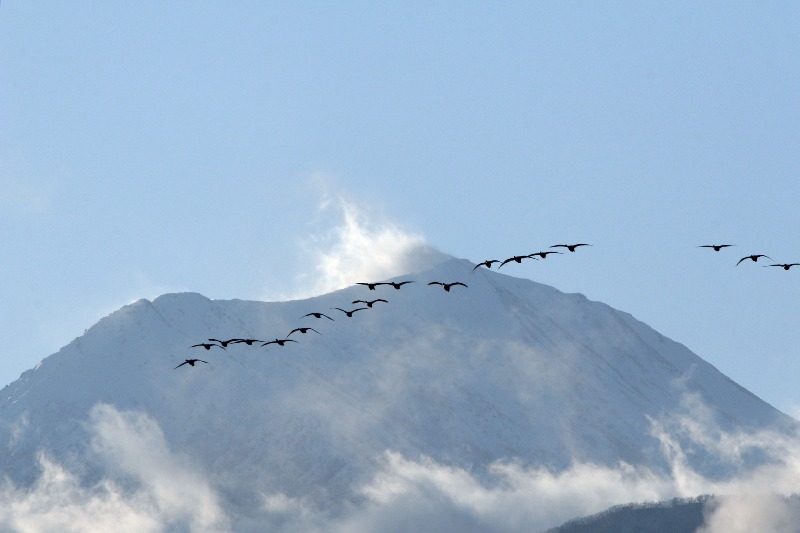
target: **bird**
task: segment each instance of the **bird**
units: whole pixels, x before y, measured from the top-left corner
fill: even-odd
[[[451,287],[458,285],[462,286],[467,287],[467,285],[461,282],[446,283],[435,281],[428,283],[428,285],[441,285],[447,293],[448,292],[450,291]]]
[[[518,263],[521,263],[523,259],[527,258],[536,259],[533,255],[533,254],[529,255],[526,255],[514,256],[503,261],[501,263],[498,267],[498,269],[505,265],[506,264],[512,261],[514,261]]]
[[[313,328],[307,327],[299,327],[294,329],[287,334],[287,337],[296,332],[299,332],[303,334],[307,333],[309,330],[317,333],[320,334],[318,331]]]
[[[485,266],[490,269],[492,264],[501,262],[498,260],[487,260],[477,264],[473,267],[473,271],[480,267],[481,266]]]
[[[215,343],[201,343],[190,346],[191,347],[199,347],[201,346],[207,350],[210,350],[211,347],[219,347],[223,349],[225,349],[225,347]]]
[[[218,339],[210,338],[209,337],[208,341],[213,341],[218,343],[222,346],[220,347],[226,348],[229,343],[236,341],[238,341],[238,339],[231,339],[224,341]]]
[[[789,270],[792,266],[800,266],[800,263],[792,263],[788,264],[777,264],[765,265],[765,267],[769,266],[770,267],[781,267],[785,270]]]
[[[757,261],[760,257],[764,257],[769,259],[773,259],[772,258],[763,254],[756,254],[748,256],[742,258],[738,261],[736,266],[740,265],[739,264],[747,259],[751,259],[753,262],[757,262]]]
[[[244,343],[248,345],[248,346],[252,346],[254,342],[264,342],[264,341],[257,339],[233,339],[227,342],[231,343],[229,344],[240,343]]]
[[[176,369],[184,365],[188,364],[191,366],[195,366],[195,363],[200,362],[208,364],[208,362],[203,360],[197,359],[186,359],[185,361],[174,368],[175,369]]]
[[[381,282],[370,283],[368,282],[358,282],[357,284],[363,285],[368,287],[367,288],[370,290],[375,290],[376,286],[380,285],[384,285],[387,283]]]
[[[336,309],[341,311],[351,318],[355,312],[368,309],[367,307],[360,308],[356,308],[350,311],[347,311],[343,309],[336,307],[331,309]]]
[[[381,283],[385,285],[390,285],[394,287],[397,291],[398,290],[404,285],[409,283],[413,283],[413,281],[403,281],[399,282],[391,282]]]
[[[323,313],[317,312],[311,312],[299,318],[309,317],[307,316],[312,316],[319,319],[320,318],[324,317],[328,319],[333,321],[334,319]]]
[[[552,254],[560,254],[563,252],[549,251],[540,252],[542,251],[531,254],[529,254],[533,257],[534,256],[538,256],[542,258],[543,259],[545,259],[547,255]]]
[[[353,304],[362,303],[366,305],[370,308],[377,302],[383,302],[388,303],[388,301],[384,299],[378,299],[369,301],[363,300],[355,300],[351,302]]]
[[[711,248],[715,251],[718,252],[723,248],[735,246],[736,245],[725,244],[721,244],[723,245],[701,245],[697,247],[700,247]]]
[[[575,252],[576,247],[587,246],[592,246],[591,244],[581,243],[577,244],[571,244],[573,245],[565,244],[559,244],[551,246],[549,247],[551,248],[562,247],[567,248],[569,252]]]
[[[298,342],[292,339],[276,339],[272,341],[264,342],[261,347],[271,344],[278,344],[279,346],[283,346],[287,342]]]

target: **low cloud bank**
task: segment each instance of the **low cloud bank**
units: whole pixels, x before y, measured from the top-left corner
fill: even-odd
[[[192,469],[185,457],[171,452],[156,421],[141,413],[120,412],[112,406],[99,404],[90,412],[89,427],[92,434],[91,450],[110,474],[107,478],[90,486],[83,485],[78,477],[42,453],[38,459],[43,472],[34,485],[28,488],[17,488],[7,480],[0,491],[0,530],[25,533],[109,531],[139,533],[174,531],[189,531],[198,533],[230,531],[229,523],[212,488],[199,472]]]
[[[15,487],[7,480],[0,490],[0,527],[3,531],[40,532],[133,531],[137,532],[311,531],[509,531],[542,531],[576,517],[593,514],[619,504],[716,494],[706,509],[706,523],[699,533],[754,531],[769,533],[798,532],[800,504],[788,495],[800,493],[800,438],[767,431],[751,433],[727,433],[712,423],[698,399],[687,395],[686,412],[652,424],[652,431],[671,466],[669,475],[626,464],[609,466],[581,463],[559,472],[509,461],[495,462],[480,476],[465,468],[442,464],[428,458],[412,460],[392,451],[384,452],[370,481],[358,488],[359,503],[332,501],[325,508],[281,493],[265,493],[249,507],[234,506],[218,493],[213,479],[191,463],[189,457],[171,450],[156,422],[144,413],[124,411],[102,404],[92,409],[87,426],[91,434],[90,453],[105,469],[107,478],[88,487],[71,471],[41,453],[42,475],[31,487]],[[688,437],[742,469],[736,476],[723,480],[709,480],[691,469],[680,443]],[[757,449],[766,461],[759,467],[746,467],[746,457]]]

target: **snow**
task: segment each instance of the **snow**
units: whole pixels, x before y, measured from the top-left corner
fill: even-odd
[[[429,460],[463,470],[486,481],[498,460],[561,471],[578,462],[613,467],[621,462],[665,474],[671,469],[651,423],[685,411],[688,396],[703,404],[720,430],[772,430],[789,434],[798,424],[736,384],[699,357],[625,313],[577,294],[564,294],[553,288],[452,259],[427,270],[394,279],[415,281],[398,290],[384,285],[373,291],[358,285],[309,299],[281,302],[211,300],[195,293],[166,294],[151,301],[139,300],[100,320],[84,334],[3,389],[0,410],[0,442],[7,443],[0,464],[5,475],[20,487],[34,482],[40,474],[38,453],[78,469],[86,481],[102,479],[109,467],[93,453],[90,414],[97,404],[144,413],[156,422],[169,446],[206,473],[229,505],[247,513],[263,495],[275,494],[278,502],[304,501],[327,509],[360,500],[359,488],[373,479],[387,450],[413,461]],[[312,326],[321,333],[295,334],[286,346],[230,345],[227,350],[188,347],[211,338],[282,338],[297,326]],[[711,452],[685,441],[690,466],[706,476],[721,477],[747,465],[726,463]],[[348,317],[332,307],[353,308],[352,300],[379,298],[389,301]],[[467,283],[448,292],[426,283],[435,280]],[[201,358],[211,364],[172,369],[186,358]],[[299,318],[312,311],[322,311],[336,320]]]

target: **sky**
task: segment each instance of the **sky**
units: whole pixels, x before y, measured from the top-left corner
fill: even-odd
[[[169,292],[190,291],[221,299],[281,299],[307,296],[363,280],[362,275],[402,275],[401,251],[422,244],[474,262],[536,252],[558,243],[589,242],[593,246],[502,271],[583,295],[625,311],[686,346],[753,393],[790,414],[800,416],[800,330],[797,326],[800,269],[761,268],[762,262],[735,264],[744,255],[767,254],[777,263],[799,262],[800,72],[800,5],[788,2],[605,2],[283,2],[54,2],[6,0],[0,4],[0,318],[0,383],[7,384],[124,304]],[[718,254],[697,245],[735,243]]]

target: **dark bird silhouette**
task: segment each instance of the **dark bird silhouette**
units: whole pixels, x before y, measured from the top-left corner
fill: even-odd
[[[367,288],[370,290],[375,290],[376,286],[380,285],[384,285],[387,283],[379,282],[372,283],[364,282],[358,282],[357,284],[363,285],[368,287]]]
[[[535,253],[531,254],[530,253],[531,257],[538,256],[542,258],[543,259],[545,259],[547,255],[552,254],[560,254],[563,252],[551,251],[546,251],[540,252],[542,251]]]
[[[398,290],[404,285],[409,283],[413,283],[413,281],[403,281],[399,282],[391,282],[381,283],[385,285],[390,285],[393,287],[397,290]]]
[[[279,346],[283,346],[287,342],[298,342],[292,339],[276,339],[272,341],[264,342],[261,347],[271,344],[278,344]]]
[[[591,244],[581,243],[577,244],[571,244],[573,245],[565,244],[561,244],[550,246],[550,248],[562,247],[567,248],[569,252],[575,252],[575,251],[577,247],[586,246],[591,246]]]
[[[377,302],[383,302],[388,303],[388,301],[384,299],[377,299],[369,301],[363,300],[355,300],[351,302],[353,304],[362,303],[366,305],[370,308]]]
[[[294,329],[287,334],[287,337],[296,332],[300,332],[302,334],[306,334],[309,330],[317,333],[320,334],[318,331],[313,328],[309,327],[300,327]]]
[[[473,271],[480,267],[480,266],[484,266],[490,269],[492,264],[501,262],[498,260],[487,260],[477,264],[473,267]]]
[[[724,244],[722,245],[701,245],[697,247],[700,247],[711,248],[715,251],[718,252],[723,248],[735,246],[736,245]]]
[[[210,338],[207,340],[217,342],[221,347],[226,348],[228,344],[232,343],[230,342],[238,341],[238,339],[231,339],[224,341],[218,339]]]
[[[739,264],[747,259],[751,259],[753,262],[757,262],[758,258],[764,257],[768,259],[773,259],[763,254],[753,254],[755,255],[750,255],[742,258],[738,261],[736,266],[740,265]]]
[[[299,318],[309,317],[307,316],[312,316],[319,319],[323,317],[333,321],[334,319],[323,313],[317,312],[311,312]]]
[[[446,283],[442,282],[435,281],[433,282],[428,283],[428,285],[441,285],[446,292],[450,292],[451,287],[459,285],[462,286],[467,287],[467,285],[461,282]]]
[[[501,263],[498,267],[498,269],[505,265],[506,264],[512,261],[514,261],[517,263],[521,263],[523,259],[528,258],[532,259],[536,259],[533,255],[533,254],[529,255],[524,255],[514,256],[503,261]]]
[[[229,344],[240,343],[244,343],[250,346],[257,342],[264,342],[264,341],[257,339],[233,339],[229,341],[228,340]]]
[[[220,345],[221,344],[213,343],[201,343],[190,346],[191,347],[201,347],[201,346],[207,350],[210,350],[211,347],[220,347],[221,349],[225,349],[225,347]]]
[[[200,362],[208,364],[208,362],[206,361],[201,360],[197,359],[187,359],[183,362],[174,368],[176,369],[184,365],[188,364],[191,366],[195,366],[195,363]]]
[[[355,312],[368,309],[367,307],[361,308],[356,308],[350,311],[347,311],[343,309],[336,307],[331,309],[336,309],[344,313],[349,317],[352,317]]]
[[[800,266],[800,263],[792,263],[788,264],[777,264],[765,265],[765,267],[769,266],[770,267],[781,267],[785,270],[789,270],[792,266]]]

